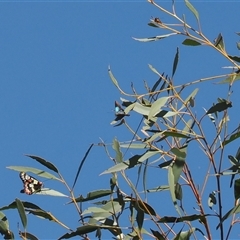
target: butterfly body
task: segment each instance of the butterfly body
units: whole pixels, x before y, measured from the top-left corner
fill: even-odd
[[[43,187],[43,183],[39,181],[33,177],[29,175],[24,172],[20,172],[20,174],[19,175],[23,183],[24,189],[23,189],[19,192],[24,193],[28,194],[26,195],[31,195],[31,194],[41,191],[42,187]]]

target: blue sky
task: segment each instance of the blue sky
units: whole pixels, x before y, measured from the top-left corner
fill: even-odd
[[[145,43],[134,41],[132,37],[149,37],[162,34],[161,29],[152,28],[147,25],[151,17],[159,17],[164,22],[175,23],[175,21],[164,15],[146,1],[101,1],[97,2],[77,1],[13,1],[5,2],[0,0],[0,108],[1,114],[0,141],[1,145],[0,160],[2,189],[1,206],[11,203],[15,198],[36,203],[44,209],[51,212],[74,230],[78,225],[78,216],[73,206],[65,205],[67,199],[36,195],[30,196],[19,194],[22,185],[17,172],[8,170],[5,166],[16,165],[42,168],[39,164],[24,156],[24,154],[38,155],[54,163],[71,186],[80,161],[91,143],[99,143],[99,136],[107,143],[111,143],[115,135],[121,141],[132,139],[124,128],[114,128],[109,124],[114,118],[114,101],[122,97],[110,80],[107,69],[109,65],[125,92],[131,92],[130,85],[132,81],[138,92],[144,92],[143,79],[151,85],[158,79],[147,66],[151,64],[160,72],[171,73],[173,59],[178,46],[180,50],[180,60],[175,79],[179,84],[200,78],[229,72],[220,68],[230,64],[217,53],[207,47],[190,48],[180,44],[185,39],[179,36],[155,42]],[[238,55],[236,44],[240,37],[234,33],[239,31],[239,4],[235,2],[217,1],[206,2],[191,1],[199,12],[203,31],[209,39],[214,40],[221,31],[229,54]],[[75,191],[76,196],[100,188],[109,188],[109,175],[98,175],[112,165],[102,148],[94,147],[89,156],[79,178]],[[197,99],[198,111],[202,111],[202,107],[208,108],[219,97],[226,97],[227,86],[205,83],[200,86],[201,90]],[[46,237],[54,239],[65,233],[65,229],[59,227],[55,224],[29,216],[29,230],[41,239]],[[186,19],[196,27],[195,20],[182,1],[176,1],[176,8],[179,15],[186,14]],[[10,222],[11,229],[17,234],[17,224],[20,220],[15,210],[5,212]],[[67,194],[66,189],[60,184],[53,181],[47,181],[43,184]],[[171,2],[164,1],[162,5],[171,10]],[[237,146],[228,152],[234,156]],[[236,111],[240,105],[235,101],[234,105]],[[237,94],[238,82],[234,90]],[[236,124],[238,120],[234,118],[232,122]],[[238,96],[234,94],[233,101]],[[239,236],[236,231],[234,237]],[[87,203],[85,207],[91,206]]]

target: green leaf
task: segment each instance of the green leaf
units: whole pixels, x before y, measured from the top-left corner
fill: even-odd
[[[34,240],[38,240],[38,238],[32,234],[27,232],[23,232],[19,231],[19,235],[23,238],[21,239]]]
[[[188,221],[192,221],[199,220],[203,222],[204,221],[206,216],[209,216],[207,215],[199,215],[193,214],[195,215],[190,215],[177,218],[178,217],[169,217],[167,216],[163,217],[156,222],[165,223],[175,223]]]
[[[99,190],[93,191],[88,193],[86,197],[84,197],[81,195],[80,197],[76,198],[75,199],[76,202],[84,202],[97,199],[102,197],[107,196],[113,193],[111,192],[113,191],[106,189],[107,190],[103,189],[105,190],[101,189],[103,190]],[[74,201],[69,202],[71,203]]]
[[[178,183],[176,183],[175,188],[175,195],[177,199],[181,201],[182,199],[182,188],[180,184]]]
[[[25,208],[32,209],[41,209],[41,208],[34,204],[30,202],[24,202],[23,200],[22,204],[23,204]],[[6,206],[1,207],[0,210],[4,210],[15,209],[17,208],[16,201],[13,202]]]
[[[240,42],[237,42],[236,45],[238,50],[240,50]]]
[[[148,42],[160,40],[177,34],[179,33],[169,33],[171,34],[162,35],[153,37],[145,38],[135,38],[133,37],[134,40],[142,42]]]
[[[153,192],[157,192],[169,190],[169,186],[167,185],[163,185],[161,186],[156,187],[154,188],[148,189],[145,191],[150,193]]]
[[[19,215],[21,219],[22,224],[25,230],[27,227],[27,219],[23,203],[18,199],[15,199],[16,204],[18,211]]]
[[[176,155],[176,159],[173,162],[172,170],[174,175],[174,184],[176,184],[177,183],[182,172],[183,166],[184,168],[186,158],[186,154],[187,146],[184,147],[180,149],[176,148],[172,148],[171,151],[172,152]]]
[[[62,182],[63,181],[52,174],[40,169],[30,167],[20,166],[10,166],[6,167],[6,168],[20,172],[30,172],[35,174],[41,177],[53,180],[57,180]]]
[[[184,134],[176,132],[168,131],[164,132],[163,131],[162,135],[167,136],[169,136],[179,138],[186,138],[186,139],[190,138],[190,137]]]
[[[177,201],[175,193],[175,182],[174,184],[175,178],[173,173],[173,169],[172,166],[173,165],[169,166],[168,171],[168,181],[170,193],[171,195],[172,201],[176,209],[176,210],[180,216],[182,215],[179,207],[177,204]]]
[[[165,240],[166,238],[161,234],[157,231],[154,230],[150,228],[150,229],[152,233],[156,238],[158,240]]]
[[[69,233],[67,233],[63,235],[58,239],[60,240],[65,239],[69,239],[74,237],[77,236],[82,236],[82,235],[90,233],[97,230],[99,226],[94,226],[84,225],[86,226],[82,226],[78,228],[77,229],[76,231],[72,231]]]
[[[148,145],[146,144],[140,144],[142,143],[138,144],[132,144],[128,143],[130,144],[120,144],[121,149],[122,148],[126,148],[139,149],[146,149]]]
[[[148,64],[149,68],[156,74],[161,78],[161,74],[150,64]]]
[[[228,57],[237,62],[240,63],[240,57],[238,56],[234,56],[228,55]]]
[[[214,43],[215,46],[222,51],[226,52],[225,51],[225,47],[222,35],[221,36],[221,32],[216,39]]]
[[[235,73],[231,75],[225,79],[217,83],[220,84],[226,84],[227,83],[228,84],[233,82],[236,81],[240,80],[240,74],[239,73]]]
[[[199,15],[197,11],[193,6],[188,0],[185,0],[185,3],[186,5],[189,9],[194,15],[196,18],[198,22],[199,20]]]
[[[53,215],[49,212],[43,211],[45,210],[36,209],[32,210],[34,209],[28,209],[29,214],[34,214],[32,215],[37,216],[44,219],[55,222],[68,229],[70,229],[62,223]]]
[[[194,89],[192,93],[185,99],[184,103],[180,109],[179,110],[179,111],[184,108],[186,107],[184,106],[188,105],[186,104],[192,100],[190,99],[194,99],[196,95],[199,90],[199,88],[195,88],[197,89]]]
[[[143,211],[139,209],[137,211],[136,219],[139,230],[141,230],[143,225],[144,219],[144,211]]]
[[[37,156],[31,155],[25,155],[35,160],[44,166],[53,171],[57,173],[58,173],[58,169],[50,162],[49,162],[42,158]]]
[[[112,147],[115,151],[116,152],[116,156],[115,159],[117,163],[123,162],[123,155],[120,149],[120,145],[117,139],[116,138],[113,140],[113,144]]]
[[[143,115],[148,116],[150,109],[150,107],[148,107],[144,106],[137,102],[136,102],[134,106],[133,111],[134,111]]]
[[[179,232],[173,240],[189,240],[191,235],[192,235],[192,234],[196,229],[194,228],[192,228],[188,231],[183,231],[185,232],[181,231]]]
[[[9,231],[9,223],[7,218],[3,212],[0,212],[0,232],[3,236],[4,235]]]
[[[240,137],[240,132],[236,133],[235,133],[230,136],[230,138],[222,142],[224,143],[222,143],[223,145],[224,146],[237,139]]]
[[[42,188],[41,191],[35,193],[35,194],[40,195],[45,195],[57,197],[70,197],[58,191],[48,188]]]
[[[236,214],[240,212],[240,204],[239,204],[230,210],[225,214],[216,228],[217,230],[223,222],[228,218],[234,214]]]
[[[149,204],[145,202],[140,200],[136,200],[135,198],[130,197],[126,197],[126,201],[131,201],[132,205],[137,211],[141,210],[146,214],[156,216],[156,212],[155,211]]]
[[[115,86],[118,88],[119,88],[119,86],[118,82],[112,73],[112,72],[110,68],[110,65],[108,68],[108,71],[110,78]]]
[[[170,97],[163,97],[161,98],[160,98],[154,102],[153,103],[151,107],[148,115],[148,119],[150,119],[156,115],[156,114],[160,112],[162,107],[164,107],[169,98]]]
[[[158,150],[151,150],[147,151],[142,155],[141,156],[138,160],[138,163],[141,163],[153,156],[157,154],[161,154],[160,153]]]
[[[179,49],[177,46],[177,49],[174,60],[172,73],[172,77],[173,77],[177,68],[179,57]]]
[[[192,46],[198,46],[202,44],[194,40],[190,39],[185,39],[182,43],[183,45]]]
[[[240,197],[240,179],[236,179],[234,183],[234,194],[235,200],[238,200]]]
[[[86,160],[88,155],[92,148],[94,144],[91,144],[87,151],[86,152],[82,160],[81,161],[80,166],[79,164],[78,170],[76,174],[72,188],[73,191],[74,188],[76,183],[79,176],[81,170]]]
[[[232,107],[232,103],[230,101],[224,100],[226,101],[220,102],[214,105],[208,110],[206,114],[209,114],[217,112],[221,112],[227,109]]]

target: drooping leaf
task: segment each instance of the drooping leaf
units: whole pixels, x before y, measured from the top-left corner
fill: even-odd
[[[150,228],[150,229],[152,233],[156,238],[158,240],[165,240],[165,237],[157,231],[154,230]]]
[[[227,84],[240,80],[240,76],[239,72],[234,72],[236,73],[232,74],[225,79],[217,83],[220,84]]]
[[[157,88],[162,80],[162,76],[161,75],[157,81],[156,81],[151,90],[151,92],[154,92]]]
[[[234,194],[235,200],[238,200],[240,197],[240,179],[236,179],[234,183]]]
[[[84,158],[82,159],[80,164],[78,168],[78,170],[76,174],[72,188],[73,191],[74,188],[76,183],[79,176],[81,170],[85,161],[86,160],[88,155],[90,151],[93,146],[93,145],[92,143],[85,154]]]
[[[195,88],[197,89],[194,89],[192,93],[185,99],[184,103],[180,109],[179,111],[184,108],[187,104],[189,102],[190,102],[191,99],[194,99],[199,90],[199,88]]]
[[[37,156],[31,155],[25,155],[35,160],[44,166],[53,171],[57,173],[58,173],[58,169],[50,162],[49,162],[42,158]]]
[[[195,215],[191,215],[180,217],[173,217],[165,216],[158,220],[158,222],[163,223],[176,223],[180,222],[189,221],[201,220],[203,223],[205,220],[206,216],[208,216],[208,214],[204,215],[200,215],[194,214]]]
[[[80,197],[76,198],[75,199],[76,202],[84,202],[100,198],[112,194],[112,191],[107,189],[105,190],[106,189],[103,189],[94,191],[88,193],[86,197],[84,197],[81,195]],[[69,202],[71,203],[74,201]]]
[[[190,240],[190,238],[192,234],[196,229],[194,228],[189,229],[191,230],[185,231],[180,231],[173,240]]]
[[[147,203],[143,201],[135,199],[136,198],[129,197],[125,197],[126,201],[131,201],[133,207],[138,211],[138,210],[142,210],[145,214],[156,216],[156,213],[154,209]]]
[[[182,172],[182,170],[185,164],[186,156],[187,146],[185,146],[181,148],[172,148],[171,151],[172,152],[176,155],[176,159],[173,162],[172,170],[174,175],[174,184],[176,184],[177,183]]]
[[[57,180],[62,182],[63,181],[52,174],[40,169],[30,167],[20,166],[10,166],[6,167],[6,168],[20,172],[30,172],[35,174],[41,177],[53,180]]]
[[[194,15],[196,18],[198,22],[199,20],[199,15],[197,11],[193,6],[188,0],[185,0],[185,3],[186,5],[189,9]]]
[[[223,144],[222,142],[223,146],[225,146],[235,140],[239,138],[240,136],[240,132],[239,132],[232,134],[229,139],[228,139],[224,141],[223,140]]]
[[[28,209],[29,214],[31,214],[42,218],[47,220],[55,222],[68,229],[71,229],[65,225],[61,222],[53,215],[49,212],[47,212],[43,210],[38,209],[32,210],[34,209]]]
[[[179,49],[177,46],[177,49],[174,60],[172,73],[172,77],[173,77],[177,68],[179,57]]]
[[[217,112],[221,112],[227,109],[227,108],[231,108],[232,107],[232,103],[231,102],[226,100],[227,101],[220,102],[211,107],[207,112],[207,114],[209,114]]]
[[[143,105],[137,102],[136,102],[134,107],[133,110],[134,111],[141,114],[145,116],[148,116],[149,115],[150,107],[143,106]]]
[[[118,82],[112,73],[112,72],[110,68],[110,65],[108,68],[108,71],[110,78],[115,86],[118,88],[119,88],[119,86]]]
[[[156,115],[156,114],[160,112],[162,107],[164,107],[169,98],[170,97],[164,97],[160,98],[153,103],[151,107],[148,115],[148,119],[150,119]]]
[[[112,148],[115,150],[116,154],[115,159],[117,163],[119,163],[123,162],[123,155],[120,148],[120,145],[117,139],[115,138],[114,137]]]
[[[143,211],[139,209],[138,208],[136,218],[137,224],[139,229],[141,230],[143,225],[144,219],[144,211]]]
[[[194,40],[190,39],[185,39],[182,43],[183,45],[192,46],[198,46],[202,44]]]
[[[175,188],[175,193],[176,199],[180,200],[181,202],[182,200],[182,196],[183,198],[182,193],[182,188],[180,184],[178,183],[176,183]]]
[[[18,199],[15,199],[16,204],[17,208],[22,224],[25,230],[27,227],[27,219],[26,214],[25,212],[23,203]]]
[[[219,33],[218,37],[215,39],[214,44],[217,48],[223,51],[225,51],[225,47],[222,35],[223,34]]]
[[[179,207],[177,203],[177,201],[175,193],[175,176],[174,178],[172,163],[168,168],[168,180],[169,188],[171,196],[172,201],[174,206],[176,210],[180,216],[182,215]]]
[[[133,37],[134,40],[142,42],[148,42],[160,40],[177,34],[179,33],[171,33],[169,34],[168,34],[157,36],[146,38],[135,38]]]
[[[223,222],[228,218],[234,214],[236,214],[240,212],[240,204],[237,205],[228,211],[222,218],[220,222],[216,228],[217,230]]]
[[[3,212],[0,212],[0,232],[2,235],[6,235],[9,230],[9,224],[8,220],[6,216]]]
[[[190,137],[184,134],[178,132],[166,131],[162,133],[162,135],[167,136],[169,136],[179,138],[186,138],[186,139],[190,138]]]
[[[19,235],[23,238],[21,239],[34,240],[38,240],[38,238],[32,234],[28,232],[23,232],[19,231]]]
[[[238,50],[240,50],[240,42],[237,42],[236,45]]]
[[[98,226],[94,226],[84,225],[86,226],[82,226],[76,229],[76,231],[72,231],[69,233],[67,233],[61,236],[58,240],[67,239],[74,238],[72,237],[79,236],[90,233],[97,230],[98,228]]]
[[[237,62],[240,63],[240,57],[238,56],[234,56],[228,55],[228,57]]]
[[[169,186],[167,185],[163,185],[161,186],[156,187],[154,188],[148,189],[145,191],[150,193],[153,192],[164,191],[169,190]]]
[[[23,204],[25,208],[32,209],[41,209],[41,208],[34,204],[30,202],[26,202],[22,201]],[[17,208],[16,201],[13,202],[6,206],[1,207],[0,210],[0,211],[5,210],[11,209],[15,209]]]

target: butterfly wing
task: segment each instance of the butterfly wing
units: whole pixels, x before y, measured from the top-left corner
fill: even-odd
[[[20,175],[19,175],[23,183],[24,189],[19,192],[24,193],[25,193],[29,195],[30,195],[37,192],[41,191],[41,189],[43,185],[43,183],[34,178],[35,177],[30,176],[24,172],[20,172]]]

